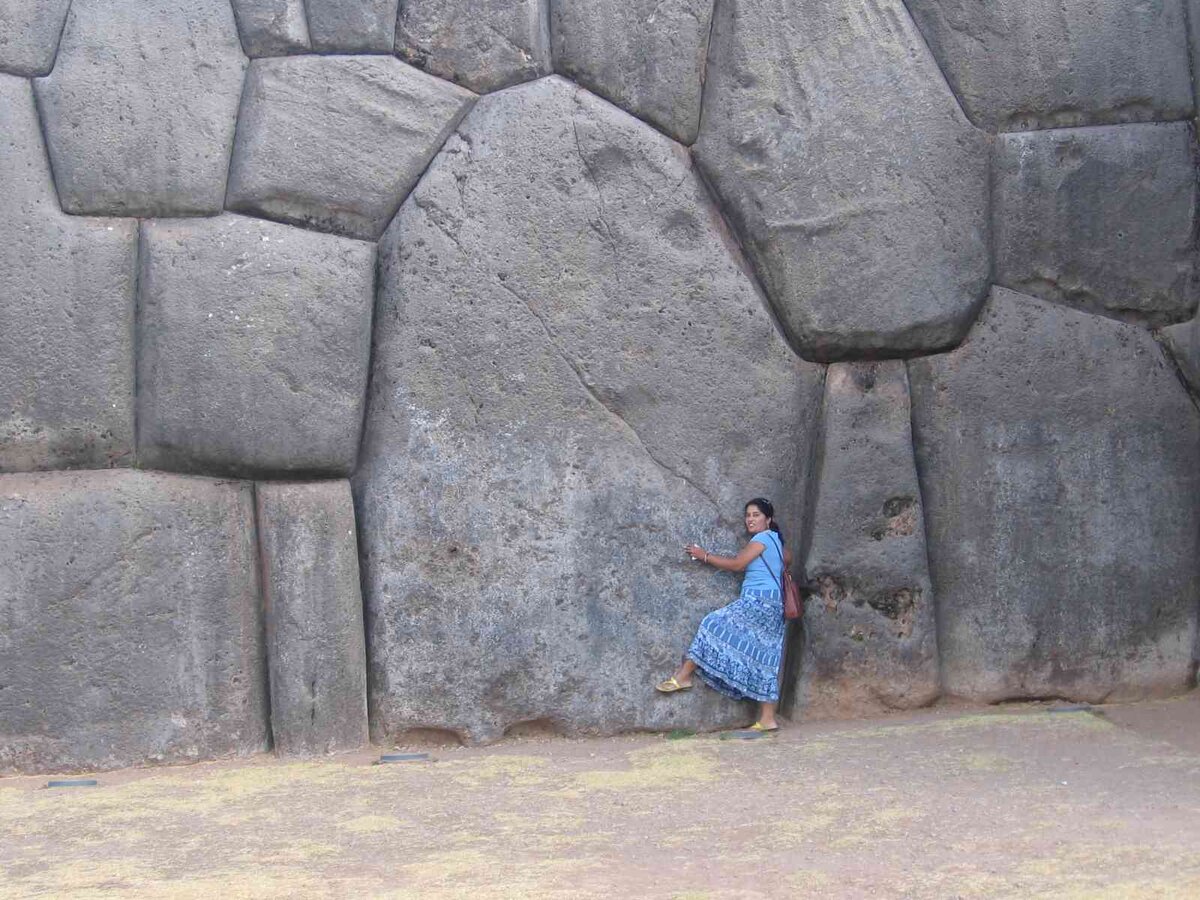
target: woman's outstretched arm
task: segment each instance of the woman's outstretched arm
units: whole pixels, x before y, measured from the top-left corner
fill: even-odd
[[[690,557],[707,563],[718,569],[733,572],[743,572],[751,562],[765,551],[765,545],[752,541],[743,547],[741,551],[734,557],[723,556],[712,553],[695,544],[687,545],[684,549]]]

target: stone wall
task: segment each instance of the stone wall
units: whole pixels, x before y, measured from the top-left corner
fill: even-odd
[[[532,726],[567,733],[726,726],[750,711],[705,691],[667,699],[652,692],[705,612],[735,596],[737,579],[686,562],[684,542],[733,551],[746,498],[772,497],[813,598],[790,640],[785,688],[796,716],[852,715],[928,704],[940,697],[1122,699],[1184,691],[1195,683],[1200,607],[1200,339],[1197,328],[1196,3],[1021,0],[654,0],[0,0],[0,402],[0,772],[97,768],[258,752],[323,753],[437,728],[474,743]]]

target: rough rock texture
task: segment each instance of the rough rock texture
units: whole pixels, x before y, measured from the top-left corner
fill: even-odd
[[[1160,333],[1163,342],[1169,351],[1186,383],[1194,395],[1200,397],[1200,320],[1193,320],[1162,329]]]
[[[552,68],[544,0],[400,0],[395,50],[403,60],[436,76],[456,82],[480,93],[488,92],[547,74]]]
[[[7,475],[0,477],[0,670],[0,772],[100,769],[259,752],[268,747],[265,674],[251,488],[246,484],[125,471]]]
[[[631,3],[620,0],[551,0],[550,12],[557,70],[683,142],[691,145],[697,135],[713,4],[712,0],[673,0]]]
[[[275,750],[284,755],[312,755],[359,748],[367,743],[366,660],[353,501],[346,480],[310,483],[259,483],[256,489],[264,579],[270,688],[270,717]]]
[[[324,52],[349,53],[370,52],[391,53],[394,45],[397,16],[398,0],[304,0],[313,50]]]
[[[280,55],[307,51],[310,45],[304,0],[231,0],[244,52],[251,57]]]
[[[61,33],[71,0],[0,0],[0,71],[23,76],[45,75],[53,67]]]
[[[724,199],[787,330],[807,357],[826,361],[867,355],[893,356],[951,346],[962,339],[985,292],[988,274],[987,141],[965,119],[899,0],[855,0],[843,5],[819,0],[722,0],[716,11],[701,132],[696,149],[703,170]]]
[[[229,0],[74,0],[62,37],[58,61],[51,75],[35,82],[61,204],[69,213],[109,215],[210,215],[221,211],[245,63]]]
[[[821,464],[811,543],[805,570],[813,593],[806,606],[801,676],[796,696],[805,717],[871,713],[890,708],[912,708],[928,704],[938,696],[938,668],[934,598],[929,579],[922,505],[913,452],[908,383],[903,361],[832,365],[826,377]]]
[[[1091,702],[1183,690],[1190,686],[1200,584],[1196,537],[1200,530],[1199,416],[1150,334],[1135,327],[1076,312],[998,288],[967,342],[953,353],[910,362],[917,456],[927,514],[931,568],[939,606],[939,645],[945,691],[989,702],[1006,698],[1061,697]]]
[[[992,132],[1186,118],[1193,108],[1183,8],[1180,0],[1149,2],[1120,2],[1097,0],[907,0],[908,6],[973,122]]]
[[[102,467],[129,462],[133,447],[133,330],[137,224],[132,220],[89,220],[62,214],[56,200],[29,82],[0,74],[0,191],[6,215],[0,216],[0,471],[71,467]]]
[[[1197,271],[1197,182],[1191,126],[1185,123],[1096,127],[1002,135],[998,142],[995,167],[994,218],[996,281],[1012,289],[1077,306],[1090,311],[1157,324],[1189,318],[1195,310],[1200,287]]]
[[[377,240],[434,155],[468,109],[474,95],[386,56],[312,57],[254,60],[248,75],[230,177],[228,208],[359,238]]]
[[[173,470],[254,475],[285,473],[347,474],[355,464],[369,354],[375,250],[370,244],[229,214],[216,219],[151,221],[143,224],[141,257],[138,379],[139,459],[144,466]]]
[[[373,735],[380,739],[418,726],[451,729],[470,741],[493,740],[514,724],[532,720],[568,732],[744,723],[749,711],[704,689],[681,697],[655,696],[651,686],[678,662],[702,615],[736,596],[738,579],[686,561],[681,547],[691,539],[728,552],[741,545],[741,503],[758,493],[778,498],[789,533],[796,534],[823,371],[793,357],[775,331],[682,149],[602,100],[553,77],[482,98],[403,206],[381,243],[381,286],[368,421],[355,489],[363,540]]]

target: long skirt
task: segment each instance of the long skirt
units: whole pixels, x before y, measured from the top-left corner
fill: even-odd
[[[736,601],[705,616],[686,656],[697,665],[701,679],[718,692],[737,699],[748,699],[763,702],[777,702],[779,698],[779,674],[785,630],[780,591],[744,590]]]

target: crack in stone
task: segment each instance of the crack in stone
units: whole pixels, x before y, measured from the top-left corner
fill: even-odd
[[[583,151],[576,117],[572,115],[572,127],[577,153],[586,172],[588,181],[592,184],[597,196],[598,213],[613,259],[613,273],[619,286],[624,290],[624,285],[620,272],[620,253],[617,243],[607,219],[604,196],[594,171]],[[579,105],[578,90],[575,95],[575,103]]]

